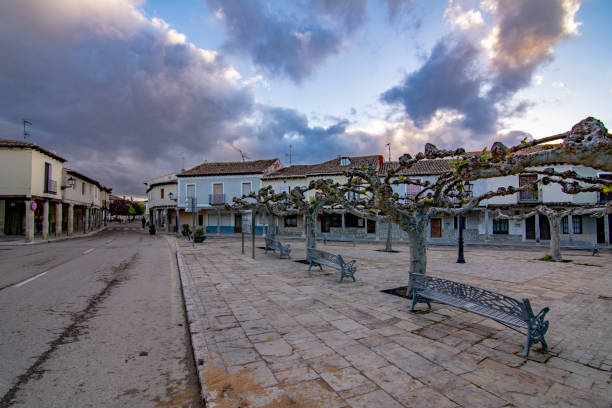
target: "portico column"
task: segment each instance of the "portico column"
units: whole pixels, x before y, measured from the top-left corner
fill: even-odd
[[[5,220],[5,216],[6,200],[0,200],[0,236],[6,235],[4,233]]]
[[[608,245],[610,244],[610,221],[609,214],[605,214],[604,217],[604,230],[605,240],[605,244]]]
[[[67,235],[70,236],[73,234],[74,222],[74,206],[73,204],[69,204],[68,208],[67,221]]]
[[[60,238],[62,235],[62,220],[63,222],[62,213],[62,203],[56,203],[56,226],[55,233],[57,238]]]
[[[218,208],[217,213],[217,230],[216,232],[218,236],[220,233],[220,211]]]
[[[488,241],[489,239],[489,210],[487,209],[485,209],[484,214],[484,229],[485,241]]]
[[[573,216],[570,214],[567,219],[568,223],[568,227],[569,239],[570,242],[573,242],[573,238],[574,233],[573,228]]]
[[[345,233],[345,213],[342,213],[342,232]]]
[[[34,212],[31,208],[31,204],[34,201],[30,199],[26,199],[25,204],[25,242],[32,242],[34,238]]]
[[[538,212],[535,216],[535,234],[536,242],[540,242],[540,221],[539,219],[540,215]]]
[[[49,201],[45,200],[43,203],[43,210],[42,231],[42,239],[44,240],[48,240],[49,238]]]
[[[84,229],[84,233],[87,233],[89,229],[90,210],[91,209],[87,208],[85,210],[85,218]]]

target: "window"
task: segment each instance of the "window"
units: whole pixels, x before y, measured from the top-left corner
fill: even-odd
[[[288,215],[290,216],[285,216],[284,221],[285,228],[286,227],[297,227],[297,215]]]
[[[562,218],[562,233],[565,234],[569,234],[569,228],[568,224],[569,224],[568,220],[568,216],[566,216]]]
[[[574,215],[572,218],[573,233],[576,234],[582,234],[582,216],[578,215]]]
[[[496,219],[494,220],[493,221],[493,234],[508,234],[509,232],[508,220],[506,219]]]
[[[195,184],[189,184],[187,185],[186,186],[186,198],[190,199],[191,198],[195,198]]]
[[[519,202],[538,202],[538,192],[536,187],[535,191],[529,191],[527,190],[519,192]],[[528,184],[535,182],[537,179],[537,175],[519,175],[519,187],[522,187]]]
[[[52,192],[51,184],[52,176],[52,164],[45,161],[44,166],[44,193],[48,193]]]
[[[281,186],[280,189],[280,193],[285,193],[289,194],[290,192],[290,187],[288,186]]]
[[[466,230],[466,217],[464,216],[461,217],[462,223],[461,221],[462,227],[462,229]],[[458,229],[458,216],[455,216],[454,219],[454,229]]]
[[[82,184],[82,195],[85,195],[86,193],[86,185],[84,181]]]
[[[598,199],[599,203],[605,203],[612,202],[612,192],[605,193],[603,192],[599,192],[598,195]],[[612,174],[610,173],[605,173],[597,175],[600,180],[601,179],[612,181]]]
[[[330,215],[331,219],[331,225],[329,226],[334,227],[341,228],[342,226],[342,215],[340,214],[332,214]]]
[[[360,194],[356,192],[352,191],[351,191],[346,194],[346,196],[347,200],[356,201],[360,199]]]
[[[161,188],[160,193],[160,198],[163,199],[164,199],[164,188]]]
[[[198,225],[201,226],[203,225],[203,216],[204,215],[200,214],[198,216]]]
[[[406,197],[408,198],[412,198],[416,196],[421,190],[421,186],[413,184],[407,184],[406,187]]]
[[[243,182],[242,185],[242,194],[243,196],[247,195],[251,193],[251,182]]]
[[[340,161],[340,165],[343,166],[348,166],[350,163],[350,159],[347,157],[342,157]]]
[[[362,228],[364,225],[363,219],[356,216],[356,215],[349,213],[348,212],[345,216],[345,226],[348,227],[358,228]]]

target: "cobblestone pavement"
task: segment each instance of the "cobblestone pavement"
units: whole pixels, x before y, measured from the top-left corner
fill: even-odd
[[[308,266],[296,261],[305,259],[304,244],[293,240],[291,261],[256,248],[256,260],[251,259],[249,245],[241,255],[240,240],[210,240],[197,246],[180,240],[179,260],[195,354],[207,407],[512,407],[610,407],[612,403],[612,254],[593,257],[586,252],[563,252],[570,264],[535,261],[544,253],[525,249],[471,249],[466,252],[466,264],[456,264],[455,248],[431,247],[428,251],[428,273],[496,290],[517,298],[529,298],[535,311],[550,305],[550,329],[546,337],[551,351],[544,353],[534,346],[528,359],[521,356],[526,337],[490,320],[433,302],[431,311],[409,312],[409,300],[380,291],[406,285],[409,253],[406,246],[396,246],[398,253],[379,252],[385,244],[329,245],[320,247],[358,261],[357,280],[338,283],[339,272],[330,268],[307,272]]]

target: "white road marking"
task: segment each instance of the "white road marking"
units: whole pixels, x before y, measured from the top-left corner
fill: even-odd
[[[95,248],[91,248],[87,250],[82,253],[84,255],[88,254],[95,250]]]
[[[24,281],[14,285],[15,288],[17,288],[30,282],[37,278],[42,276],[46,274],[48,272],[43,272],[39,274]]]

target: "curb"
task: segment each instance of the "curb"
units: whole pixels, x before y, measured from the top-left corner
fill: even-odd
[[[10,241],[4,242],[0,241],[0,245],[9,246],[24,246],[44,244],[59,242],[70,240],[90,237],[95,235],[107,229],[109,227],[108,225],[94,231],[79,235],[66,235],[59,238],[44,240],[33,240],[32,242],[16,241]]]
[[[194,363],[198,375],[198,379],[200,384],[201,396],[204,406],[206,406],[206,390],[204,380],[204,364],[207,360],[206,344],[204,340],[204,332],[198,319],[197,306],[197,302],[195,298],[191,293],[192,288],[189,275],[186,267],[184,264],[178,240],[176,240],[176,256],[181,286],[186,314],[187,323],[191,339],[191,343],[194,359]]]

